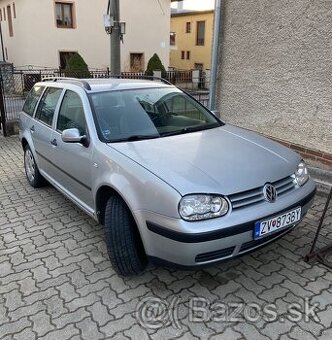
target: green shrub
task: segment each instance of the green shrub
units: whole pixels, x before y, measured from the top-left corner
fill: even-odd
[[[64,72],[66,77],[87,78],[91,76],[87,65],[84,60],[79,53],[75,52],[74,54],[70,56],[67,60],[66,65]]]
[[[155,53],[150,59],[148,63],[147,68],[145,73],[149,76],[153,76],[153,71],[161,71],[163,79],[164,78],[166,77],[166,72],[165,68],[162,63],[158,55]]]

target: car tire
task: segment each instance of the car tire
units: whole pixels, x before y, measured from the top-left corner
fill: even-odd
[[[29,145],[26,145],[24,149],[24,166],[26,177],[29,183],[32,187],[37,188],[42,186],[45,185],[45,180],[40,173],[34,157]]]
[[[135,221],[129,209],[124,201],[118,196],[110,196],[106,204],[105,215],[105,234],[109,257],[113,266],[117,273],[123,276],[127,276],[139,274],[141,272],[146,268],[147,263],[147,259],[142,241]]]

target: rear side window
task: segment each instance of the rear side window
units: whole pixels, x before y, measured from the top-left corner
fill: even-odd
[[[57,130],[62,132],[63,130],[71,128],[77,128],[82,136],[86,134],[86,123],[83,106],[82,102],[78,94],[72,91],[67,90],[64,96],[59,113],[58,117],[57,126]]]
[[[31,116],[33,115],[35,108],[40,97],[44,89],[44,87],[40,86],[34,86],[29,93],[27,97],[23,107],[23,111]]]
[[[55,88],[49,87],[45,91],[36,111],[36,118],[48,125],[51,126],[56,107],[60,96],[62,92],[62,88]]]

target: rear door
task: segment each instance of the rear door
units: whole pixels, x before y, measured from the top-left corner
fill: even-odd
[[[31,135],[38,161],[39,170],[48,176],[53,177],[54,173],[52,150],[53,138],[52,140],[53,132],[52,127],[54,115],[59,105],[59,99],[63,91],[63,88],[48,87],[44,92],[36,110],[35,117],[30,128]]]
[[[80,143],[66,143],[62,141],[61,134],[64,129],[77,128],[82,136],[89,136],[89,133],[86,122],[86,116],[80,95],[74,91],[70,90],[66,90],[64,94],[57,118],[56,127],[52,138],[55,143],[54,150],[54,161],[56,165],[56,170],[55,179],[60,186],[79,204],[83,206],[87,211],[93,209],[93,201],[91,188],[92,152],[92,145],[84,146]]]
[[[19,117],[20,127],[20,138],[21,140],[24,136],[28,141],[32,150],[33,154],[35,154],[34,146],[31,142],[31,137],[35,129],[34,118],[33,118],[35,110],[39,100],[45,89],[45,86],[35,85],[31,90],[28,95],[26,99]]]

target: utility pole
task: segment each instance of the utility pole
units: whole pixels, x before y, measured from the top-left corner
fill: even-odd
[[[109,0],[108,13],[112,19],[113,24],[110,35],[110,42],[111,46],[110,53],[110,69],[112,75],[121,75],[121,61],[120,46],[122,37],[120,21],[120,11],[119,0]]]

